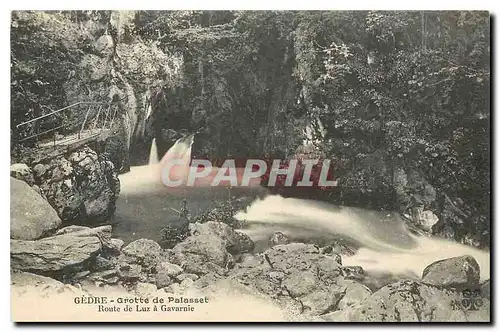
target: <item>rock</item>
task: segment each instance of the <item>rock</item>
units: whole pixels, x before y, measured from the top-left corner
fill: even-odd
[[[212,221],[209,221],[205,223],[195,223],[189,225],[191,235],[214,235],[220,238],[224,241],[227,251],[232,254],[239,254],[243,253],[250,252],[254,249],[254,244],[250,237],[240,232],[234,231],[231,227],[224,223]]]
[[[85,146],[64,156],[47,160],[36,160],[33,169],[35,180],[39,185],[51,206],[55,209],[60,218],[67,223],[81,223],[103,221],[107,219],[114,213],[116,200],[119,194],[119,182],[116,171],[112,163],[89,148]]]
[[[54,234],[57,235],[61,235],[69,233],[81,231],[85,230],[89,230],[91,229],[90,227],[75,225],[70,225],[72,226],[67,226],[60,229]]]
[[[118,278],[118,274],[119,274],[118,270],[114,269],[109,269],[111,270],[107,270],[98,272],[94,272],[87,276],[87,279],[96,282],[103,282],[107,283],[114,278]]]
[[[195,285],[194,281],[189,278],[186,278],[180,282],[180,286],[185,289],[188,289],[194,286]]]
[[[186,279],[192,279],[190,280],[195,281],[199,279],[199,278],[196,274],[183,273],[179,275],[175,278],[180,282],[181,282]]]
[[[251,254],[246,253],[246,254],[241,255],[239,265],[243,267],[251,267],[259,265],[263,263],[264,261],[263,257],[262,256],[258,256]]]
[[[471,287],[479,284],[480,274],[480,269],[476,260],[472,256],[466,255],[437,261],[431,264],[424,269],[422,279],[423,282],[437,286],[452,287]]]
[[[291,243],[284,245],[276,245],[257,257],[262,257],[262,261],[255,260],[250,264],[240,263],[230,272],[232,278],[247,286],[254,288],[258,293],[262,293],[275,299],[289,310],[310,315],[320,315],[335,309],[339,300],[343,297],[345,287],[339,283],[342,279],[340,267],[334,258],[321,254],[316,246],[302,243]]]
[[[349,280],[345,280],[342,284],[345,288],[344,295],[341,299],[338,304],[338,309],[342,310],[352,306],[358,305],[364,301],[373,294],[372,293],[369,288],[357,282]]]
[[[343,266],[341,269],[343,275],[345,279],[359,280],[363,280],[364,278],[364,271],[362,267],[360,266]]]
[[[335,239],[331,245],[328,245],[320,249],[322,254],[335,256],[336,255],[337,255],[339,260],[341,265],[341,256],[339,255],[346,256],[351,256],[355,254],[357,250],[355,246],[353,245],[351,241],[345,239],[339,238],[340,239]]]
[[[234,248],[230,248],[229,252],[232,253],[232,251],[236,254],[240,254],[253,252],[255,245],[252,239],[248,235],[238,231],[235,231],[236,246]]]
[[[308,270],[316,266],[321,269],[319,272],[324,272],[323,277],[334,279],[341,274],[340,265],[331,257],[319,253],[319,248],[314,245],[299,243],[293,243],[285,245],[277,245],[267,250],[264,254],[268,263],[275,269],[286,271],[295,270]]]
[[[226,249],[226,242],[216,235],[210,234],[205,235],[194,235],[189,237],[184,241],[176,245],[173,249],[173,255],[172,262],[181,266],[187,273],[203,274],[215,271],[222,273],[232,258]]]
[[[11,213],[10,226],[10,235],[11,239],[28,240],[32,240],[37,239],[57,229],[61,224],[61,220],[54,209],[36,192],[24,182],[13,178],[12,177],[10,182],[11,190],[11,204],[10,209]]]
[[[194,222],[203,224],[207,222],[220,222],[226,224],[230,227],[234,229],[238,229],[244,227],[245,223],[234,218],[234,216],[238,210],[235,205],[241,205],[236,202],[234,206],[231,202],[228,202],[220,204],[215,208],[211,210],[205,212],[198,215],[194,218]]]
[[[432,231],[432,227],[439,221],[439,219],[432,211],[426,210],[421,213],[420,218],[420,223],[422,228],[427,231],[430,232]]]
[[[462,295],[449,289],[442,289],[420,282],[404,280],[384,287],[357,306],[350,307],[345,311],[349,321],[356,322],[454,322],[477,321],[489,321],[490,317],[490,305],[489,301],[485,299],[480,307],[475,310],[466,310],[462,304]]]
[[[269,245],[272,247],[276,245],[288,244],[290,242],[288,238],[284,233],[280,232],[275,232],[271,237],[269,241]]]
[[[91,273],[90,271],[86,270],[87,271],[82,271],[75,274],[72,278],[74,280],[81,280],[89,276]]]
[[[159,262],[161,263],[157,264],[156,269],[157,273],[161,272],[170,277],[176,277],[183,272],[182,268],[178,265],[167,262]]]
[[[33,190],[39,194],[42,198],[46,200],[47,199],[45,195],[38,185],[34,185],[32,186],[31,186]]]
[[[86,70],[90,73],[90,79],[93,81],[98,81],[103,79],[110,72],[109,59],[103,58],[97,55],[93,54],[85,54],[82,59],[79,65],[82,68]]]
[[[160,273],[162,272],[155,274],[155,283],[158,289],[160,289],[168,286],[172,283],[172,279],[164,273]]]
[[[118,271],[118,276],[119,276],[121,280],[130,281],[135,281],[141,278],[142,276],[141,271],[142,273],[142,268],[140,265],[134,264],[124,264],[120,265],[117,271]]]
[[[113,246],[119,250],[123,247],[124,243],[124,241],[123,240],[114,238],[115,239],[111,239],[110,241],[113,245]]]
[[[485,281],[480,287],[480,292],[483,297],[488,299],[488,300],[490,299],[490,295],[491,289],[490,280]]]
[[[23,296],[28,296],[32,302],[35,295],[41,298],[52,298],[57,295],[63,293],[67,294],[69,293],[74,295],[72,297],[82,294],[76,288],[70,285],[64,284],[54,279],[47,277],[27,272],[11,272],[11,300],[14,301]]]
[[[77,237],[67,234],[34,241],[15,240],[11,240],[11,268],[23,271],[30,271],[38,273],[59,272],[63,271],[66,272],[71,270],[76,271],[80,270],[89,263],[90,259],[96,257],[101,249],[101,241],[96,237]]]
[[[157,287],[155,285],[148,283],[137,283],[134,288],[133,290],[136,295],[145,298],[151,297],[152,295],[158,291]]]
[[[113,267],[113,265],[111,261],[107,259],[100,256],[97,256],[95,260],[94,267],[94,271],[100,271],[107,270]]]
[[[441,210],[437,211],[440,219],[432,228],[432,233],[442,237],[450,239],[464,244],[481,248],[490,248],[490,218],[480,214],[458,197],[449,197],[444,193],[440,199]]]
[[[31,170],[28,165],[20,163],[16,163],[18,164],[12,164],[10,168],[10,176],[14,178],[25,182],[30,186],[31,186],[35,185],[35,182],[33,174]]]
[[[123,248],[122,251],[125,255],[129,256],[130,260],[129,261],[143,266],[147,268],[151,268],[155,266],[160,259],[162,253],[162,249],[158,243],[152,240],[142,238],[132,242]]]
[[[322,321],[331,322],[349,322],[347,315],[347,312],[343,310],[339,310],[332,312],[319,316],[322,320]]]
[[[178,265],[167,262],[161,262],[156,265],[156,271],[155,276],[156,284],[158,288],[162,288],[167,286],[171,284],[172,279],[176,277],[183,272],[182,268]]]
[[[26,286],[32,287],[43,286],[48,286],[63,287],[64,284],[54,279],[47,277],[31,273],[25,272],[11,272],[11,286],[19,286],[21,287]]]
[[[107,57],[111,56],[113,52],[113,48],[114,44],[113,39],[110,35],[103,35],[96,40],[94,44],[94,47],[98,54],[102,56]]]
[[[433,205],[437,198],[436,190],[418,170],[409,167],[404,169],[399,166],[395,168],[393,176],[393,186],[395,191],[396,199],[400,206],[400,212],[404,212],[404,208],[409,206],[414,207],[421,206],[423,211]],[[422,226],[421,213],[413,222]]]

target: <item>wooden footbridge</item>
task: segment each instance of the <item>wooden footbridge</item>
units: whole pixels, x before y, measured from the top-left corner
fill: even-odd
[[[63,146],[71,150],[92,141],[100,141],[105,139],[109,136],[118,111],[118,103],[91,102],[78,102],[73,104],[16,125],[20,137],[19,142],[26,142],[33,141],[38,147],[43,148]]]

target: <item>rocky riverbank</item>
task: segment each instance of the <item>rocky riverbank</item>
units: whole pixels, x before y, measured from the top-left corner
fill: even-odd
[[[362,266],[343,265],[344,259],[357,251],[341,242],[323,246],[295,241],[279,231],[270,236],[268,245],[258,249],[249,236],[235,229],[245,225],[233,218],[233,204],[228,208],[221,207],[185,220],[183,227],[164,234],[165,241],[160,244],[152,240],[143,238],[124,245],[124,241],[114,238],[111,225],[88,227],[86,220],[106,220],[114,209],[114,203],[119,193],[119,181],[112,163],[86,146],[56,159],[37,159],[28,164],[16,164],[11,167],[11,266],[13,296],[22,298],[28,289],[49,298],[60,293],[95,295],[118,291],[124,294],[145,298],[156,296],[164,297],[194,294],[220,299],[220,309],[229,307],[235,298],[261,302],[267,316],[255,315],[241,318],[258,320],[387,322],[490,321],[490,298],[489,281],[480,281],[480,268],[473,256],[460,256],[434,262],[424,269],[420,277],[411,279],[394,276],[369,274]],[[220,291],[231,294],[231,300],[221,300]]]
[[[221,289],[243,299],[257,297],[282,314],[277,320],[310,321],[406,322],[465,321],[490,321],[489,281],[480,283],[478,264],[472,256],[460,256],[433,263],[426,268],[418,280],[375,279],[358,266],[342,265],[343,251],[333,246],[321,247],[311,244],[289,242],[283,234],[275,234],[270,240],[270,248],[259,254],[252,253],[254,244],[250,238],[222,222],[210,221],[203,223],[190,223],[188,236],[170,249],[164,249],[153,240],[139,239],[125,246],[121,240],[113,238],[110,226],[95,227],[71,226],[60,228],[52,235],[35,240],[11,240],[12,293],[21,297],[28,286],[50,298],[51,294],[80,291],[90,295],[119,289],[127,294],[144,298],[156,296],[168,297],[196,293],[213,298]],[[470,293],[475,296],[470,303]]]

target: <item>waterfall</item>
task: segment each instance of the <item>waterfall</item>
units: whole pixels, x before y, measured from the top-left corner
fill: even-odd
[[[149,165],[155,164],[159,164],[158,155],[156,141],[156,140],[157,139],[153,138],[150,150],[149,161]]]

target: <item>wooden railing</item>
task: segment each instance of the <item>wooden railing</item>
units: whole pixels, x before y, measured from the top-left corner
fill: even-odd
[[[118,105],[115,103],[91,102],[78,102],[73,104],[24,122],[17,125],[16,127],[21,136],[19,140],[21,142],[36,138],[37,144],[43,143],[47,144],[47,140],[52,140],[52,145],[66,144],[70,141],[76,141],[86,139],[92,136],[96,136],[100,134],[105,130],[111,129],[118,111]],[[52,137],[49,136],[52,132]]]

